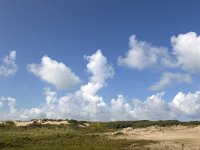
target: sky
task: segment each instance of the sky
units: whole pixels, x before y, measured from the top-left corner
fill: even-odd
[[[70,119],[98,121],[129,120],[166,120],[170,119],[187,120],[200,120],[200,29],[199,10],[200,2],[196,0],[165,0],[108,0],[57,0],[0,0],[0,120],[28,120],[37,118]]]

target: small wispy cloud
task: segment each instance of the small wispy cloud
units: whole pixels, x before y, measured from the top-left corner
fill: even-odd
[[[11,51],[8,55],[4,56],[0,61],[0,77],[2,76],[6,77],[14,75],[17,71],[18,67],[17,69],[17,65],[15,61],[16,61],[16,51]]]
[[[163,73],[159,81],[158,81],[152,85],[149,89],[151,91],[157,91],[162,90],[170,86],[175,84],[186,83],[191,83],[192,81],[192,79],[190,75],[186,74],[178,73],[167,72]]]

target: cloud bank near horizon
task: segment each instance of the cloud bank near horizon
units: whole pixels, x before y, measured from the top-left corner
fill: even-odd
[[[153,94],[145,99],[141,100],[136,98],[128,99],[122,94],[117,95],[116,98],[110,100],[106,100],[97,93],[107,85],[107,80],[113,78],[115,74],[113,66],[108,62],[107,58],[103,55],[101,50],[97,50],[95,53],[84,57],[88,62],[86,68],[89,75],[87,84],[80,85],[78,90],[70,93],[66,93],[64,96],[58,97],[58,91],[54,91],[49,88],[44,88],[45,103],[36,107],[24,109],[16,107],[17,100],[10,97],[0,97],[0,119],[10,119],[29,120],[35,118],[73,119],[84,120],[99,120],[103,121],[112,120],[141,120],[145,119],[152,120],[173,119],[194,120],[200,120],[200,91],[189,93],[179,92],[170,100],[163,99],[165,92],[160,92]],[[191,84],[193,81],[192,75],[200,73],[199,61],[200,53],[200,36],[193,32],[189,32],[181,35],[171,37],[172,49],[171,53],[167,48],[155,46],[145,41],[141,41],[137,40],[135,35],[131,36],[129,41],[130,49],[126,52],[125,56],[118,56],[118,63],[120,66],[124,66],[141,71],[147,69],[155,68],[160,66],[164,68],[159,81],[156,82],[148,89],[152,91],[161,91],[175,83],[176,84]],[[69,88],[79,83],[81,79],[65,64],[52,59],[48,56],[44,56],[39,64],[28,64],[28,70],[42,80],[53,85],[58,89]],[[12,66],[16,66],[15,62],[16,52],[12,52],[14,53],[7,56],[3,59],[4,66],[12,64]],[[175,68],[179,71],[176,72],[170,70]],[[8,109],[4,110],[6,106]]]

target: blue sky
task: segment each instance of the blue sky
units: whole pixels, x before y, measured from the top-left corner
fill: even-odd
[[[91,120],[115,120],[156,119],[176,119],[199,120],[200,108],[199,79],[200,67],[198,59],[200,48],[200,23],[199,16],[200,12],[199,8],[200,2],[183,0],[171,1],[153,0],[149,1],[139,0],[129,1],[113,0],[105,1],[101,0],[71,1],[32,0],[28,1],[24,0],[0,0],[0,7],[0,113],[1,111],[0,119],[9,119],[18,118],[23,120],[32,119],[29,117],[42,118],[69,118]],[[96,92],[87,92],[91,89],[96,89]],[[62,109],[60,105],[61,101],[64,103]],[[93,67],[88,67],[88,64],[94,64]],[[81,90],[86,86],[87,91]],[[47,100],[49,96],[51,100],[51,103]],[[63,110],[57,113],[57,109]],[[160,114],[156,118],[154,114]],[[71,109],[73,104],[75,110]],[[109,111],[110,116],[106,115]],[[6,58],[9,59],[6,63]],[[76,93],[80,94],[78,97]]]

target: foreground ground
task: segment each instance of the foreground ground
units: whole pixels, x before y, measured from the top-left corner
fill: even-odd
[[[156,149],[161,150],[159,149],[167,150],[171,149],[178,150],[183,150],[181,149],[188,150],[200,150],[200,126],[174,126],[166,127],[153,126],[149,127],[136,129],[130,128],[126,128],[110,134],[110,138],[116,139],[143,140],[149,141],[148,140],[156,141],[155,143],[151,143],[147,145],[143,146],[147,149]],[[139,150],[139,146],[133,144],[132,147],[136,149],[138,148]]]
[[[152,150],[156,149],[160,150],[168,150],[172,149],[176,150],[180,149],[180,150],[184,149],[185,150],[189,149],[200,150],[200,123],[198,122],[183,123],[176,121],[160,121],[156,122],[146,121],[112,122],[105,123],[95,122],[87,122],[71,120],[36,120],[31,122],[15,122],[9,121],[0,123],[0,149],[11,150],[17,149],[21,150],[25,149],[50,150],[65,150],[69,149],[96,150],[110,150],[137,149]]]

